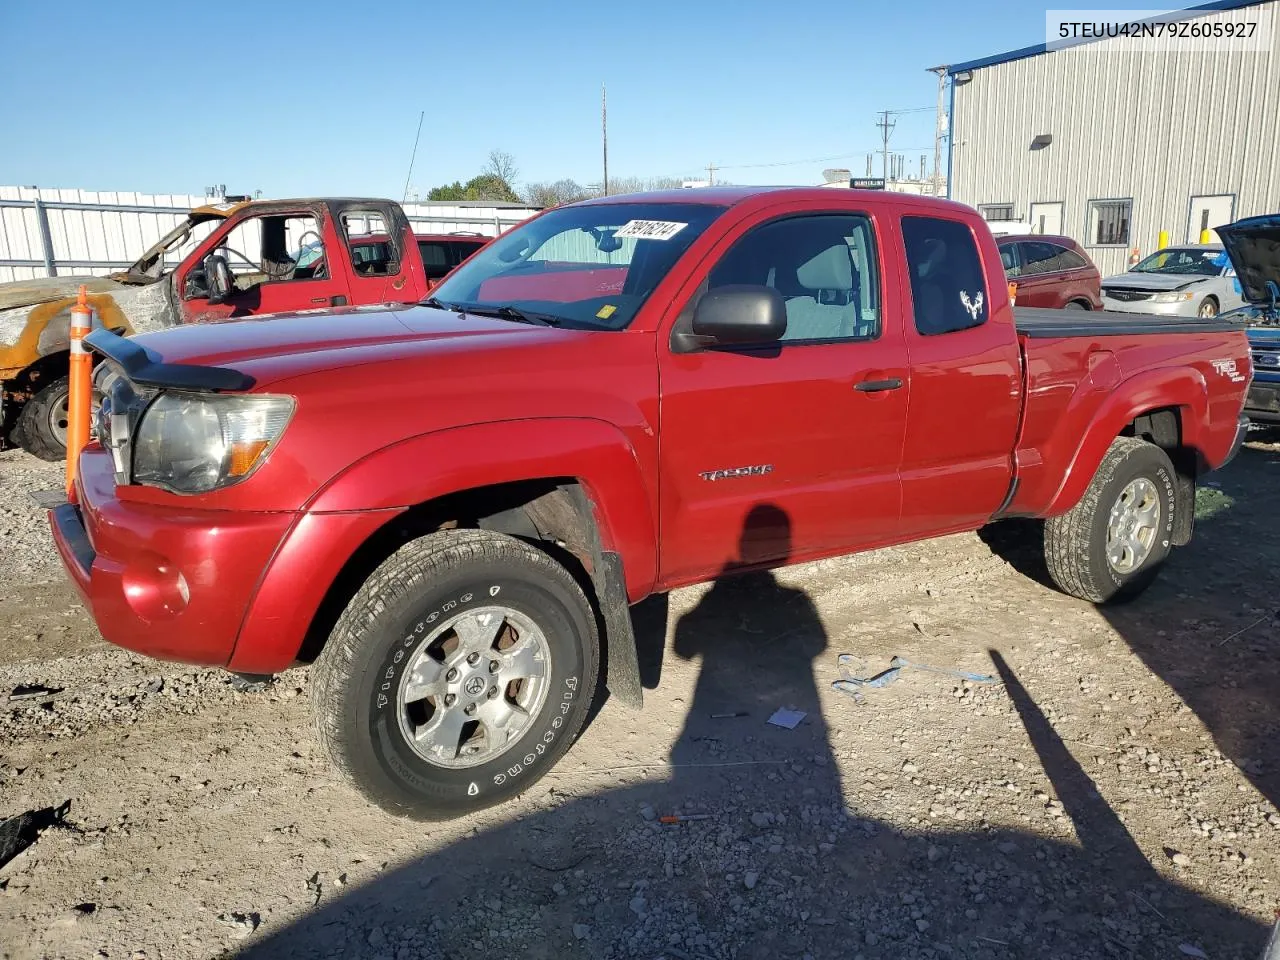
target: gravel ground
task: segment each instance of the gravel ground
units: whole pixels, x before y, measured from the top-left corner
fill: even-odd
[[[1201,492],[1196,543],[1176,552],[1160,582],[1134,604],[1102,611],[1051,591],[1021,528],[1010,526],[676,592],[638,607],[649,688],[641,714],[607,703],[560,767],[520,799],[466,821],[428,825],[397,820],[369,806],[326,768],[310,736],[307,671],[294,669],[260,692],[237,691],[222,674],[146,660],[102,644],[58,572],[39,514],[18,496],[27,487],[57,486],[58,469],[0,454],[5,555],[0,560],[0,692],[38,682],[58,692],[0,704],[0,817],[71,800],[68,816],[0,872],[0,957],[359,957],[878,958],[1163,957],[1258,958],[1280,897],[1279,629],[1274,571],[1280,547],[1280,445],[1255,444]],[[841,652],[875,672],[896,654],[917,662],[996,676],[990,685],[913,669],[858,702],[831,689]],[[765,722],[781,706],[807,713],[794,731]],[[664,826],[659,816],[704,813],[708,818]]]

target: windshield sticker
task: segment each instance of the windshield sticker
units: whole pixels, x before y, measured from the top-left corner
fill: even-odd
[[[616,312],[617,308],[615,305],[609,304],[604,304],[597,312],[595,316],[599,319],[608,320]]]
[[[614,236],[618,238],[633,238],[665,241],[670,239],[688,225],[687,223],[649,220],[631,220],[615,232]]]

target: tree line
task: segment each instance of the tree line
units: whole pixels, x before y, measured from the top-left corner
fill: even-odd
[[[517,188],[519,173],[514,157],[505,151],[493,150],[481,171],[465,183],[459,181],[434,187],[427,194],[427,201],[481,201],[523,203],[539,207],[552,207],[603,195],[604,191],[601,184],[582,185],[568,178],[545,182],[531,182]],[[608,194],[613,195],[681,187],[682,180],[672,177],[621,177],[609,179]]]

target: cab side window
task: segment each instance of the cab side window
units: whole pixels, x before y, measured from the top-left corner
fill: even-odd
[[[801,343],[872,339],[881,331],[878,261],[870,219],[861,215],[825,214],[781,219],[758,226],[739,239],[711,270],[707,289],[740,284],[763,285],[774,288],[782,295],[787,310],[787,330],[782,342]]]
[[[961,222],[930,217],[905,216],[901,221],[917,332],[926,336],[941,335],[981,326],[988,318],[991,301],[976,243],[969,226]]]
[[[262,284],[313,279],[319,264],[323,263],[324,249],[318,221],[314,216],[302,214],[284,214],[246,218],[229,231],[213,251],[226,258],[236,291],[247,292]]]

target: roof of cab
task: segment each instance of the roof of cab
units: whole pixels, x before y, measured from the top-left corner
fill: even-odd
[[[729,207],[752,201],[779,199],[831,201],[840,197],[854,197],[864,200],[891,197],[905,206],[944,207],[961,210],[972,211],[968,206],[944,199],[882,190],[833,189],[827,187],[750,185],[746,186],[724,186],[672,189],[652,192],[596,197],[569,206],[585,206],[618,203],[679,203],[712,205]]]

